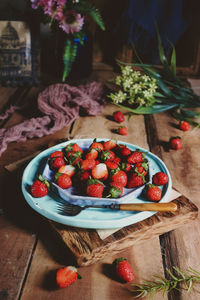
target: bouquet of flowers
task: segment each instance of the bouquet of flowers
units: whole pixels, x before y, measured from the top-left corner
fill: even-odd
[[[85,40],[84,38],[85,36],[84,28],[85,18],[88,13],[103,31],[105,29],[104,24],[102,20],[101,16],[98,10],[94,6],[86,0],[30,0],[32,8],[39,10],[42,15],[45,16],[46,20],[51,26],[53,28],[57,28],[63,30],[66,34],[66,43],[63,56],[64,68],[62,80],[64,81],[69,74],[73,63],[76,57],[78,44],[77,43],[78,40],[81,45],[83,45]]]

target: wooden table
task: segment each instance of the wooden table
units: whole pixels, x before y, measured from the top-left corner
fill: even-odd
[[[79,268],[82,279],[65,289],[56,289],[54,277],[56,269],[64,265],[73,265],[73,259],[70,252],[50,228],[48,221],[32,210],[26,203],[22,195],[20,187],[21,179],[21,173],[16,168],[15,162],[55,144],[64,139],[96,137],[115,138],[135,144],[150,150],[164,160],[171,174],[174,188],[191,200],[198,208],[200,201],[199,176],[200,172],[199,152],[200,146],[200,129],[193,129],[188,132],[181,132],[177,127],[177,122],[167,112],[149,116],[135,115],[129,121],[127,115],[125,122],[128,128],[128,136],[119,136],[113,131],[118,125],[108,118],[117,109],[114,105],[107,104],[102,115],[81,117],[70,126],[62,129],[54,134],[40,138],[18,143],[11,143],[0,158],[1,201],[0,230],[0,259],[1,263],[0,282],[0,299],[42,300],[46,299],[50,300],[63,299],[91,300],[132,299],[131,284],[121,284],[114,276],[111,269],[111,264],[118,255],[108,255],[98,262],[89,266]],[[200,227],[198,218],[189,223],[162,235],[141,242],[122,251],[119,255],[127,258],[131,264],[136,276],[134,282],[139,283],[146,279],[152,279],[154,274],[164,276],[168,267],[177,266],[184,270],[190,266],[200,271]],[[7,128],[37,114],[36,103],[38,92],[42,90],[44,86],[30,88],[0,88],[0,106],[2,111],[11,104],[26,105],[22,112],[14,112],[6,122],[1,121],[1,127]],[[198,286],[189,295],[184,290],[171,292],[168,297],[157,294],[154,299],[195,300],[200,299]],[[182,136],[183,147],[180,151],[169,150],[166,146],[170,136]],[[112,70],[104,68],[97,69],[93,74],[93,79],[104,82],[113,76]],[[200,82],[194,82],[198,86]]]

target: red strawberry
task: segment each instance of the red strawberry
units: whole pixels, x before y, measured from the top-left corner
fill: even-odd
[[[79,151],[72,151],[68,152],[66,156],[67,156],[68,159],[70,164],[74,165],[78,163],[79,162],[81,162],[82,158],[81,160],[82,153]]]
[[[34,181],[34,182],[31,187],[31,190],[30,191],[32,196],[37,198],[42,197],[43,197],[48,194],[49,184],[47,180],[46,180],[40,175],[38,179]]]
[[[159,173],[154,174],[152,180],[155,185],[165,185],[168,181],[168,175],[162,172],[157,172]]]
[[[94,149],[98,151],[98,152],[102,152],[100,151],[104,150],[104,147],[102,143],[94,141],[90,146],[90,149]]]
[[[184,121],[180,122],[179,126],[181,130],[186,131],[190,130],[190,125],[187,121]]]
[[[103,192],[104,190],[104,186],[102,182],[98,180],[94,179],[89,179],[87,182],[87,188],[86,192],[88,196],[100,198],[102,198]]]
[[[109,191],[108,197],[110,196],[112,198],[117,198],[121,196],[123,192],[123,186],[114,182],[111,182],[110,185],[111,187]]]
[[[121,155],[124,157],[126,157],[130,155],[131,154],[131,150],[127,147],[123,147],[122,149],[121,147]]]
[[[146,186],[146,196],[149,201],[159,201],[161,200],[162,192],[160,188],[159,187],[152,184],[150,184]]]
[[[134,171],[139,173],[143,175],[144,177],[147,173],[148,169],[148,163],[144,162],[142,163],[136,163],[133,168]]]
[[[137,151],[135,151],[127,158],[127,162],[131,164],[134,164],[138,162],[143,162],[144,158],[144,153],[136,150]]]
[[[132,270],[131,266],[128,261],[124,258],[118,258],[114,260],[113,265],[115,266],[116,270],[116,272],[119,278],[120,278],[126,282],[131,282],[134,278],[135,276]]]
[[[53,169],[58,169],[62,166],[65,165],[65,161],[63,157],[53,157],[52,159],[51,157],[49,164],[50,164],[50,168]]]
[[[121,167],[122,170],[126,172],[129,172],[131,169],[131,164],[124,162],[122,162]]]
[[[119,165],[121,161],[121,158],[117,157],[115,157],[113,161],[113,162],[118,164]]]
[[[106,161],[105,163],[107,167],[109,170],[116,169],[118,168],[118,164],[112,161]]]
[[[82,160],[81,164],[79,165],[81,165],[81,169],[85,171],[87,170],[91,170],[96,164],[94,159],[84,159],[86,160]]]
[[[57,157],[63,157],[64,155],[62,151],[53,151],[55,152],[51,153],[50,158]]]
[[[80,277],[77,270],[78,269],[73,266],[68,266],[59,269],[56,274],[56,282],[59,288],[64,288],[70,285],[78,279],[76,278],[80,278]]]
[[[88,159],[96,159],[98,156],[98,151],[94,149],[92,149],[86,154],[85,158]]]
[[[90,172],[88,171],[84,171],[82,172],[81,173],[80,178],[81,182],[84,182],[88,180],[90,176]]]
[[[171,138],[170,139],[170,145],[172,149],[177,150],[181,149],[182,145],[181,138],[179,137],[173,137]]]
[[[74,166],[70,165],[65,165],[61,166],[58,170],[58,173],[64,173],[71,177],[75,174],[75,170],[76,170]]]
[[[106,161],[113,161],[115,157],[115,156],[114,152],[110,150],[105,150],[107,151],[102,151],[101,154],[101,160]]]
[[[94,165],[96,166],[92,168],[92,174],[93,178],[98,179],[102,179],[108,176],[108,172],[106,164],[102,163],[101,163],[97,165]]]
[[[122,187],[126,186],[127,182],[127,176],[125,172],[121,170],[112,170],[111,173],[110,181],[113,182],[117,183],[118,184],[124,186]]]
[[[117,111],[113,113],[113,118],[116,122],[120,123],[124,122],[125,119],[123,113],[119,111]]]
[[[54,177],[54,180],[57,185],[63,189],[67,189],[71,187],[72,185],[72,181],[70,177],[68,177],[70,176],[64,173],[56,173]]]
[[[117,132],[121,135],[127,135],[128,131],[127,127],[125,126],[120,126],[117,131],[119,131]]]
[[[117,145],[116,141],[114,140],[109,140],[105,142],[104,143],[104,150],[110,150],[116,147]]]
[[[145,183],[145,179],[143,175],[139,175],[139,174],[135,172],[131,174],[128,179],[127,188],[135,188],[141,186]]]
[[[71,143],[67,145],[64,149],[65,152],[67,153],[72,151],[76,152],[80,152],[83,153],[83,151],[79,145],[75,143]]]

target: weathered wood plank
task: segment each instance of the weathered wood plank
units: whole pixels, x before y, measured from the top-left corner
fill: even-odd
[[[11,300],[18,299],[19,294],[22,286],[26,271],[31,257],[35,242],[36,237],[35,234],[28,232],[24,229],[20,228],[17,224],[11,222],[1,215],[0,220],[0,262],[1,266],[0,279],[0,299],[2,300],[7,299]]]
[[[200,201],[199,180],[200,166],[199,162],[200,136],[200,131],[195,129],[188,132],[183,132],[178,129],[178,122],[167,114],[162,113],[149,118],[149,136],[152,137],[154,133],[154,138],[150,140],[151,151],[153,152],[162,158],[167,166],[172,176],[173,186],[179,191],[189,197],[191,201],[199,207]],[[178,266],[184,270],[190,266],[199,270],[200,270],[200,262],[199,244],[200,228],[198,220],[162,236],[161,239],[164,263],[166,268],[170,268],[174,265]],[[169,149],[169,138],[172,136],[181,136],[183,145],[181,150],[177,151]],[[188,294],[182,290],[181,293],[173,292],[168,299],[179,299],[184,300],[188,299]],[[199,296],[197,292],[193,291],[190,296],[190,299],[197,299]]]

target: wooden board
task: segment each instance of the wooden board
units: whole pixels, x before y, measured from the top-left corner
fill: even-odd
[[[121,229],[102,240],[96,230],[78,228],[66,226],[50,221],[49,222],[58,235],[73,254],[78,265],[81,266],[86,266],[94,263],[106,256],[110,255],[114,255],[137,243],[154,237],[174,229],[196,218],[198,214],[198,208],[184,196],[181,196],[174,200],[178,207],[177,211],[172,213],[158,213],[145,220]]]

